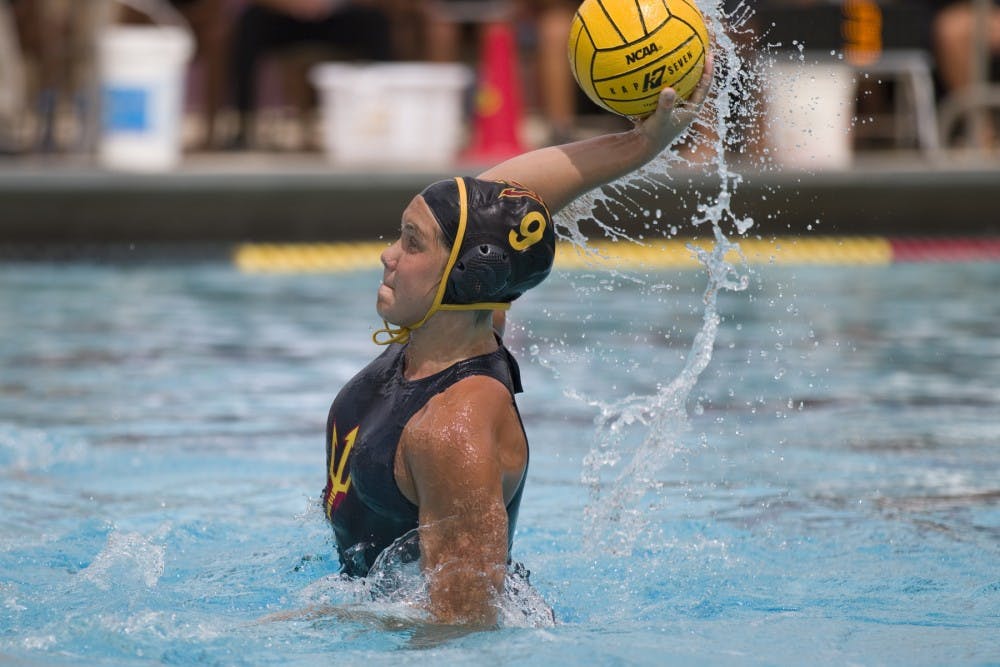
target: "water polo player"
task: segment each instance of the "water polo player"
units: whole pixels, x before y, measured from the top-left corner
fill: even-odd
[[[327,483],[322,500],[334,529],[343,573],[364,577],[382,551],[405,534],[418,529],[417,554],[429,591],[429,611],[436,622],[487,625],[495,623],[528,464],[528,444],[514,398],[521,389],[518,368],[494,327],[494,315],[548,276],[556,250],[552,215],[581,194],[633,171],[656,156],[686,128],[700,110],[711,81],[710,61],[696,91],[686,103],[676,105],[673,90],[662,91],[657,111],[628,131],[532,151],[506,161],[473,178],[452,178],[432,184],[414,198],[403,212],[400,238],[382,253],[383,279],[377,293],[377,311],[386,323],[373,337],[387,349],[345,385],[332,404],[327,423]]]

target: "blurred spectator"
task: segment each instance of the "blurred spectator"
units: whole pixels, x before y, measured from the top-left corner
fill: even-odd
[[[96,65],[96,46],[100,29],[111,22],[148,23],[151,18],[137,10],[154,5],[143,1],[134,3],[136,10],[127,3],[107,0],[0,0],[12,7],[16,16],[17,31],[26,67],[24,94],[36,112],[36,135],[31,142],[31,148],[47,151],[91,148],[96,139],[98,120],[98,87]],[[168,0],[187,19],[193,30],[199,59],[203,61],[200,96],[205,113],[207,140],[211,142],[215,118],[225,93],[225,34],[227,23],[223,10],[223,0]],[[4,55],[4,72],[12,67],[12,62]]]
[[[98,28],[107,18],[107,4],[103,2],[80,2],[76,0],[12,0],[27,71],[29,104],[34,104],[37,114],[37,133],[31,144],[44,151],[57,150],[70,143],[81,149],[92,141],[91,131],[95,129],[97,100],[95,44]],[[63,129],[60,121],[65,118],[74,122]],[[67,108],[70,113],[60,113]]]
[[[575,124],[576,104],[578,89],[572,75],[567,54],[567,40],[571,23],[578,4],[575,0],[520,0],[525,10],[533,19],[536,35],[536,51],[540,108],[550,130],[549,142],[555,144],[564,143],[572,139],[570,133]]]
[[[933,44],[941,83],[947,93],[963,89],[972,83],[973,61],[975,55],[972,48],[973,43],[976,17],[975,3],[970,0],[934,0],[935,10],[933,21]],[[986,30],[987,46],[994,61],[1000,56],[1000,0],[994,0]]]
[[[0,154],[15,152],[19,147],[19,127],[24,108],[25,88],[25,79],[19,41],[10,1],[0,0]]]
[[[423,57],[432,62],[451,62],[463,59],[463,41],[469,27],[492,21],[508,21],[513,19],[513,3],[508,0],[423,0],[422,5],[424,28],[424,52]],[[478,31],[474,31],[473,42],[478,38]]]
[[[976,3],[970,0],[931,0],[935,11],[932,21],[932,32],[933,46],[942,92],[945,96],[962,93],[978,82],[973,80],[978,55],[974,50],[977,29],[983,28],[986,41],[985,47],[988,51],[987,71],[981,73],[988,81],[997,77],[997,66],[1000,61],[1000,0],[994,0],[985,26],[977,26],[978,17]],[[995,127],[988,117],[984,116],[985,122],[981,129],[984,135],[975,138],[990,144],[995,143],[997,134]]]
[[[251,126],[256,101],[258,68],[264,56],[305,45],[317,45],[332,51],[337,57],[381,61],[392,58],[392,38],[389,17],[376,0],[253,0],[240,14],[234,29],[231,68],[238,122],[233,148],[245,148],[250,144]]]
[[[423,21],[425,0],[380,0],[379,6],[383,7],[391,22],[392,46],[392,52],[394,59],[405,61],[412,61],[424,59],[424,44],[425,38]]]
[[[225,0],[169,0],[180,11],[191,27],[196,46],[195,63],[199,68],[196,93],[201,106],[204,128],[203,147],[210,147],[216,142],[218,115],[226,100],[227,86],[227,65],[230,23],[230,14],[226,11]]]
[[[514,21],[527,30],[536,67],[535,89],[540,112],[548,127],[550,143],[562,143],[571,139],[570,134],[574,124],[578,91],[568,63],[566,42],[574,12],[579,4],[579,0],[513,0],[508,2],[493,0],[430,0],[425,3],[426,41],[425,58],[435,62],[448,62],[462,59],[463,28],[469,25],[501,20]]]
[[[181,15],[191,30],[195,45],[194,61],[197,71],[192,92],[201,109],[204,134],[201,143],[203,147],[210,147],[215,143],[218,115],[225,101],[227,90],[226,80],[229,32],[232,13],[227,11],[227,0],[167,0]],[[151,17],[122,3],[115,18],[129,24],[147,24],[151,22]],[[140,0],[135,7],[146,9],[148,0]]]

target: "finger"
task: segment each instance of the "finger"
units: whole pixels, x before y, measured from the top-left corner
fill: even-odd
[[[662,89],[659,95],[658,104],[659,109],[665,112],[671,111],[677,103],[678,97],[676,91],[671,87],[667,87]]]
[[[711,86],[713,74],[713,59],[710,52],[707,52],[702,74],[698,84],[689,99],[690,103],[695,106],[700,106],[704,101]]]
[[[657,108],[652,112],[643,116],[629,117],[635,126],[640,126],[655,122],[665,122],[663,121],[656,121],[652,119],[661,119],[668,118],[678,102],[676,91],[669,87],[664,87],[660,92],[657,101]]]

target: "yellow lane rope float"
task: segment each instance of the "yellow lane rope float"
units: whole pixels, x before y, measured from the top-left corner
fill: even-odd
[[[380,252],[389,244],[383,242],[339,243],[242,244],[236,247],[233,258],[236,266],[246,272],[269,273],[342,272],[378,268]],[[738,239],[738,246],[749,264],[798,265],[883,265],[893,262],[893,246],[889,240],[879,237],[784,237],[772,239]],[[709,249],[713,243],[708,240],[670,240],[644,243],[596,241],[584,249],[567,242],[559,243],[554,268],[558,269],[693,269],[701,266],[689,245]],[[733,250],[725,259],[735,263],[742,261]]]

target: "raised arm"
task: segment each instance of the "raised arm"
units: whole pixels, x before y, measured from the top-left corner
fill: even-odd
[[[634,171],[652,159],[671,143],[696,117],[704,101],[712,80],[712,61],[709,55],[699,84],[688,101],[678,103],[675,92],[668,87],[661,92],[657,110],[650,116],[636,123],[633,129],[558,146],[546,147],[517,156],[495,166],[480,174],[479,178],[516,181],[537,192],[553,214],[586,192]]]

